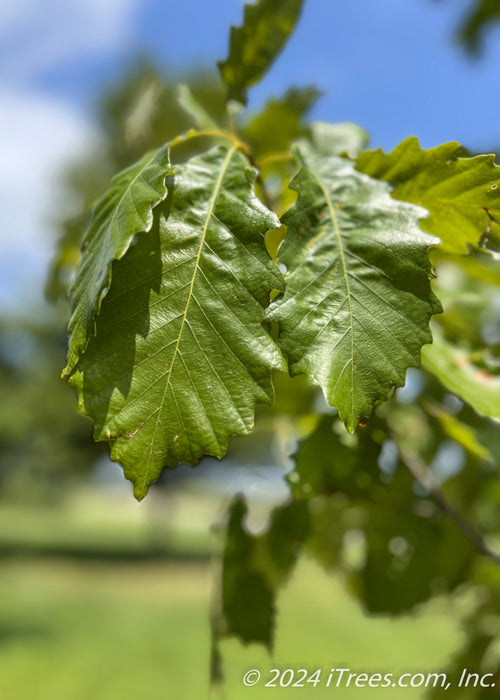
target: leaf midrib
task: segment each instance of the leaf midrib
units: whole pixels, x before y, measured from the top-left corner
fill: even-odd
[[[152,437],[150,443],[150,448],[142,482],[141,492],[146,488],[152,451],[156,435],[168,389],[170,386],[172,371],[179,352],[179,348],[188,313],[189,308],[193,295],[194,285],[198,270],[201,256],[207,233],[209,222],[212,217],[215,204],[221,188],[222,182],[232,157],[237,149],[237,146],[232,146],[228,151],[224,160],[218,177],[213,190],[203,228],[197,255],[195,260],[193,273],[179,330],[168,374],[166,378],[164,391],[158,410]]]
[[[342,238],[335,212],[334,206],[328,191],[318,173],[308,166],[311,173],[321,190],[327,205],[337,241],[342,268],[347,297],[350,323],[351,348],[351,417],[354,416],[354,342],[353,317],[351,295],[348,277],[348,272],[345,258]]]

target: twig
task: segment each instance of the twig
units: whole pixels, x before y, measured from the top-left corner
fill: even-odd
[[[474,545],[481,554],[491,559],[495,564],[500,565],[500,555],[491,550],[480,533],[468,522],[467,522],[457,510],[450,505],[438,487],[433,480],[426,467],[417,456],[399,449],[399,454],[403,464],[407,467],[414,477],[426,490],[444,514],[450,517],[462,532]]]
[[[296,159],[294,155],[290,153],[281,152],[279,153],[273,153],[262,158],[258,160],[258,165],[259,169],[263,169],[268,166],[280,163],[294,162]]]

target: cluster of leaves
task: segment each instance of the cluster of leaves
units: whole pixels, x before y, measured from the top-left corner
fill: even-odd
[[[116,176],[96,205],[83,244],[83,255],[70,291],[73,304],[67,374],[80,393],[80,410],[95,419],[97,438],[111,440],[113,458],[122,463],[140,499],[165,466],[173,467],[183,460],[195,464],[204,453],[222,457],[232,434],[247,434],[252,428],[255,403],[272,400],[271,370],[285,370],[285,356],[291,376],[305,373],[323,392],[351,432],[368,419],[374,406],[390,397],[395,387],[404,385],[407,367],[419,365],[421,347],[432,340],[428,319],[442,309],[431,288],[432,270],[428,255],[429,245],[438,247],[442,255],[467,253],[469,246],[479,248],[488,231],[498,227],[500,174],[492,156],[463,157],[457,143],[422,152],[414,138],[406,141],[391,154],[366,151],[353,160],[363,147],[364,133],[355,126],[316,124],[286,153],[255,155],[244,134],[265,118],[264,112],[239,133],[219,129],[186,87],[179,98],[203,129],[179,136]],[[235,110],[234,97],[244,101],[246,90],[270,64],[283,44],[272,36],[290,32],[298,14],[297,2],[263,2],[247,7],[245,25],[232,31],[230,56],[219,68],[229,87],[229,114]],[[286,167],[295,173],[289,187],[297,192],[297,201],[286,209],[286,197],[279,191],[274,209],[285,209],[280,221],[267,204],[270,189]],[[179,163],[173,163],[173,150],[199,137],[216,139],[220,143]],[[426,352],[426,365],[444,378],[446,346],[443,342]],[[265,245],[264,234],[286,226],[287,233],[274,262]],[[260,166],[259,187],[264,203],[256,196],[254,163]]]
[[[247,530],[245,509],[240,499],[235,500],[228,515],[221,587],[214,623],[216,645],[232,634],[247,642],[257,642],[273,648],[278,592],[291,574],[298,557],[305,554],[315,559],[327,572],[340,574],[351,593],[370,614],[405,614],[437,595],[455,596],[454,614],[462,620],[466,642],[445,671],[458,678],[462,668],[486,669],[496,674],[500,671],[500,659],[495,643],[500,629],[498,560],[484,557],[485,539],[495,545],[500,535],[498,470],[498,428],[489,418],[479,416],[468,405],[455,400],[432,375],[422,372],[418,377],[420,394],[409,404],[403,396],[379,408],[367,426],[353,435],[347,434],[337,416],[328,413],[310,416],[312,429],[298,444],[293,457],[294,467],[287,477],[292,497],[272,513],[267,531],[256,536]],[[466,607],[461,600],[465,590],[470,600]],[[242,583],[252,580],[251,593]],[[463,689],[449,689],[459,697]],[[471,522],[477,530],[471,538]]]
[[[218,66],[227,90],[227,109],[216,119],[185,85],[177,97],[195,127],[152,151],[116,176],[94,207],[71,291],[72,311],[66,376],[79,393],[79,410],[94,419],[96,439],[110,441],[112,459],[121,463],[140,500],[164,468],[197,461],[206,454],[222,458],[231,436],[251,433],[256,403],[273,403],[273,371],[303,376],[322,393],[331,411],[308,418],[312,428],[294,453],[295,469],[289,477],[293,500],[274,511],[268,532],[255,538],[245,528],[246,504],[239,498],[229,512],[220,604],[213,617],[216,641],[228,635],[272,645],[274,598],[302,550],[309,551],[329,569],[341,568],[354,594],[373,612],[403,612],[429,598],[440,587],[450,591],[475,575],[488,546],[468,522],[490,537],[499,531],[494,465],[498,457],[496,420],[500,419],[499,332],[494,293],[500,282],[496,261],[500,240],[500,170],[491,155],[471,157],[457,142],[424,151],[412,137],[389,154],[366,150],[366,133],[356,125],[314,123],[305,129],[304,117],[318,95],[312,88],[293,88],[248,120],[242,113],[248,89],[265,74],[293,30],[303,4],[298,0],[262,0],[246,7],[243,26],[232,30],[228,58]],[[405,383],[408,368],[422,366],[416,380],[422,384],[414,404],[387,400]],[[456,474],[439,474],[443,448],[457,447]],[[434,487],[427,466],[443,484],[454,507]]]

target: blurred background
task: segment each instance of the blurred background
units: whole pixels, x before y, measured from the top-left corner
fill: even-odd
[[[302,383],[281,380],[282,402],[273,410],[260,410],[254,437],[234,440],[225,461],[205,460],[195,472],[186,466],[165,475],[141,504],[136,503],[119,467],[110,462],[106,445],[93,443],[90,422],[76,412],[76,398],[59,376],[65,359],[66,288],[76,261],[89,207],[115,172],[191,124],[176,102],[176,84],[185,82],[215,118],[223,113],[224,96],[214,65],[226,56],[229,25],[241,23],[243,0],[219,0],[217,6],[200,0],[183,3],[155,0],[0,0],[0,627],[0,697],[12,700],[200,698],[207,694],[212,552],[219,542],[211,529],[233,494],[244,491],[251,504],[249,527],[263,529],[271,506],[286,500],[289,491],[283,480],[296,437],[308,430],[297,418],[305,409],[327,411],[320,398]],[[481,0],[306,0],[301,23],[271,72],[251,94],[250,114],[292,86],[311,87],[302,109],[304,119],[357,122],[371,134],[370,146],[390,150],[406,136],[416,135],[425,149],[455,139],[474,152],[497,152],[500,142],[498,71],[500,60],[499,6]],[[465,641],[456,613],[469,605],[466,590],[459,601],[435,600],[397,618],[368,616],[336,578],[329,577],[315,564],[304,558],[280,600],[275,665],[304,664],[315,667],[345,664],[389,671],[443,667]],[[225,641],[229,699],[249,694],[238,681],[247,668],[271,666],[263,650]],[[487,300],[478,334],[490,333],[489,345],[498,345],[499,293],[482,286],[480,296]],[[418,397],[424,381],[417,371],[399,398],[402,409]],[[447,436],[444,463],[463,468],[460,442]],[[455,321],[459,328],[464,309],[458,309]],[[443,284],[461,284],[452,274]]]

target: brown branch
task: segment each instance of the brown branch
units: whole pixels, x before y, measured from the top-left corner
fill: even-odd
[[[433,499],[442,512],[451,518],[464,535],[468,538],[481,554],[492,560],[495,564],[500,565],[500,555],[493,551],[486,543],[482,535],[467,521],[462,516],[454,507],[450,505],[432,478],[424,463],[415,455],[399,449],[399,454],[402,462],[407,467],[414,477],[425,489]]]

